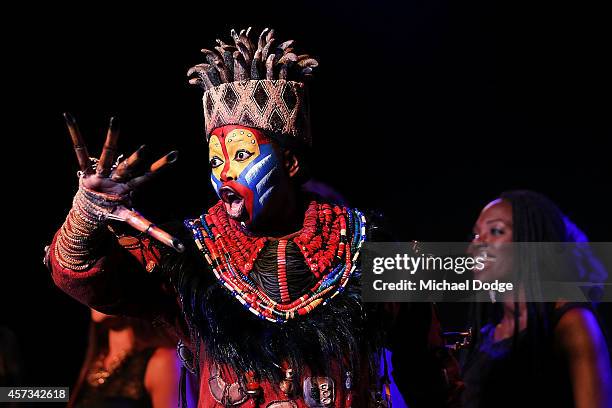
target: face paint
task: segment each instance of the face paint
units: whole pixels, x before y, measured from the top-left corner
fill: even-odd
[[[237,219],[247,219],[250,224],[255,220],[265,206],[276,186],[281,162],[268,138],[256,129],[233,125],[227,125],[214,130],[209,141],[209,160],[211,168],[211,184],[225,205],[226,210],[231,217]]]

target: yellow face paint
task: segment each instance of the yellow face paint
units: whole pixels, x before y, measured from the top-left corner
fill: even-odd
[[[230,179],[236,180],[245,168],[260,155],[260,148],[255,136],[249,130],[237,128],[225,135],[212,135],[209,142],[209,159],[212,169],[212,175],[219,180],[224,181]]]

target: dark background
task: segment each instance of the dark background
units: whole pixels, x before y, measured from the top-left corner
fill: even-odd
[[[137,207],[156,222],[200,214],[213,199],[208,178],[200,90],[189,88],[185,75],[188,67],[204,61],[198,50],[212,47],[215,38],[229,39],[229,29],[274,27],[281,39],[295,38],[298,48],[317,57],[321,64],[311,87],[316,177],[331,184],[355,206],[382,209],[393,221],[398,237],[404,240],[464,241],[482,206],[506,189],[529,188],[548,194],[594,241],[610,241],[612,228],[607,197],[610,187],[610,103],[609,24],[603,11],[587,3],[577,3],[453,2],[447,0],[342,2],[312,0],[281,3],[190,2],[183,5],[126,7],[99,2],[76,7],[29,4],[2,14],[7,23],[3,49],[4,149],[3,201],[4,265],[0,282],[0,323],[8,326],[18,335],[27,369],[26,385],[73,385],[85,347],[88,311],[54,287],[42,263],[43,249],[65,217],[77,184],[77,165],[61,115],[65,110],[74,113],[94,155],[99,153],[110,115],[121,117],[121,149],[128,153],[144,142],[160,155],[173,148],[181,151],[178,164],[138,197]]]

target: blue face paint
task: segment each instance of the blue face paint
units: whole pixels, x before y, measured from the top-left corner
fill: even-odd
[[[251,203],[246,202],[250,220],[252,223],[261,212],[265,206],[274,190],[278,182],[278,172],[280,163],[271,144],[260,145],[260,155],[243,170],[238,178],[237,183],[245,187],[252,192]]]

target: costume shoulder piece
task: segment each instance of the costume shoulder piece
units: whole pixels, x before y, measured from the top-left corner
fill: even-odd
[[[233,220],[229,218],[221,202],[211,208],[209,212],[196,219],[184,222],[192,232],[196,244],[203,257],[211,267],[219,283],[250,311],[261,318],[278,323],[282,323],[299,316],[305,315],[320,305],[324,305],[344,290],[356,268],[360,249],[366,237],[366,218],[359,210],[312,201],[307,209],[302,230],[287,239],[274,239],[249,235]]]

